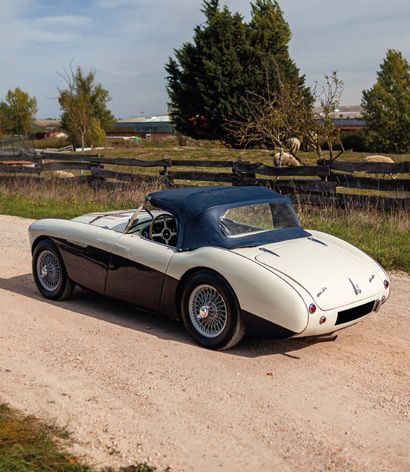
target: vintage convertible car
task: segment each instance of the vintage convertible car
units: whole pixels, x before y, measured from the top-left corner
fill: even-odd
[[[71,220],[43,219],[32,224],[29,229],[33,261],[32,267],[35,282],[42,295],[48,298],[61,300],[71,295],[75,284],[151,311],[182,320],[187,330],[197,342],[209,348],[225,349],[237,344],[246,332],[267,337],[322,336],[356,323],[359,319],[380,308],[389,296],[389,280],[387,274],[375,261],[355,247],[329,234],[303,229],[288,198],[263,187],[195,187],[159,191],[148,195],[142,205],[135,210],[88,214]]]

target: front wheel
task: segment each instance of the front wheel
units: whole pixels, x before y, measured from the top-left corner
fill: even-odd
[[[213,349],[227,349],[237,344],[244,335],[245,331],[241,316],[239,304],[232,289],[223,278],[212,272],[202,271],[195,274],[186,284],[183,291],[181,306],[181,315],[185,328],[197,342],[205,347]]]
[[[68,278],[64,264],[58,250],[52,241],[48,240],[42,240],[35,248],[33,254],[32,269],[34,280],[39,291],[45,298],[56,300],[62,300],[70,297],[76,285]]]

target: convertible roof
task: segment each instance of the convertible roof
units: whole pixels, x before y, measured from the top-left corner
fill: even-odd
[[[291,204],[291,199],[261,186],[241,186],[235,187],[213,186],[204,186],[202,187],[192,187],[173,189],[150,193],[146,199],[155,206],[171,213],[176,217],[180,225],[178,247],[183,250],[194,249],[205,246],[214,246],[230,248],[255,245],[306,236],[308,234],[301,228],[285,228],[281,230],[267,231],[246,237],[236,238],[228,238],[222,232],[219,223],[219,216],[228,208],[263,203],[286,203]]]
[[[203,186],[201,187],[192,187],[173,189],[151,193],[147,197],[152,204],[170,212],[186,220],[196,216],[208,209],[218,206],[225,206],[233,204],[236,206],[258,202],[263,202],[275,200],[282,200],[290,203],[289,199],[264,187],[258,186],[240,186],[236,187],[218,186]]]

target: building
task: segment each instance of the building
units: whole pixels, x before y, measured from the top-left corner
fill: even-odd
[[[167,139],[174,136],[174,131],[171,125],[170,118],[168,115],[162,115],[158,116],[146,117],[141,116],[124,119],[120,119],[115,122],[114,127],[111,131],[107,132],[107,138],[125,138],[138,137],[144,139]]]
[[[61,121],[56,119],[35,119],[33,131],[31,134],[31,138],[36,139],[36,140],[50,138],[52,137],[60,139],[66,139],[68,134],[61,130]]]
[[[352,132],[361,130],[364,126],[365,122],[362,117],[362,107],[359,105],[352,106],[339,106],[334,115],[333,123],[343,132]],[[315,109],[315,113],[320,113],[320,109]]]

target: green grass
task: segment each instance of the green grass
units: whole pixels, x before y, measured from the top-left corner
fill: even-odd
[[[0,184],[0,214],[12,215],[35,219],[44,218],[71,218],[85,213],[133,208],[138,207],[147,192],[159,189],[159,185],[137,185],[121,190],[93,190],[86,184],[62,184],[57,180],[22,185],[16,184]]]
[[[340,209],[333,207],[317,208],[310,206],[298,206],[298,212],[304,227],[323,231],[344,239],[363,250],[377,260],[388,270],[395,269],[410,273],[410,216],[408,212],[382,212],[371,208],[361,209],[350,208]],[[0,213],[36,219],[46,217],[71,218],[88,212],[116,210],[138,207],[147,192],[157,190],[160,186],[136,185],[123,190],[103,190],[93,191],[86,185],[62,185],[57,180],[46,183],[25,185],[25,187],[0,185]]]
[[[319,209],[305,206],[299,209],[299,215],[304,227],[329,233],[347,241],[361,249],[379,262],[386,270],[401,270],[410,274],[410,214],[404,211],[394,212],[383,212],[372,209],[341,209],[330,207]]]
[[[0,403],[0,472],[94,472],[98,470],[88,465],[81,460],[69,453],[69,448],[71,443],[69,434],[65,431],[48,425],[32,416],[26,416],[4,404]],[[97,469],[103,472],[155,472],[157,469],[145,463],[142,463],[125,467]]]
[[[0,214],[19,216],[26,218],[38,219],[43,218],[64,218],[69,219],[82,214],[98,211],[108,211],[118,209],[118,205],[115,205],[109,202],[105,203],[87,199],[82,201],[74,197],[61,200],[45,197],[41,199],[37,197],[33,197],[18,193],[13,195],[9,195],[0,194]],[[132,208],[138,206],[131,202],[123,202],[122,208]]]

